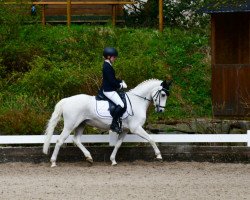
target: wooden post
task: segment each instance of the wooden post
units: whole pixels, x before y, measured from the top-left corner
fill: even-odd
[[[215,15],[212,14],[211,17],[211,50],[211,69],[212,67],[211,81],[212,97],[212,118],[214,118],[216,113],[218,113],[218,108],[216,108],[217,100],[215,96],[216,96],[215,94],[217,90],[218,86],[216,85],[217,81],[216,82],[214,77],[215,75],[215,68],[216,60],[215,62],[216,41],[215,43],[216,33],[215,26],[216,24]],[[222,98],[224,98],[223,96]]]
[[[71,21],[71,0],[67,0],[67,23],[68,27],[70,27]]]
[[[114,4],[112,4],[112,25],[115,26],[116,24],[116,5]]]
[[[212,65],[216,64],[215,57],[216,46],[216,42],[215,41],[216,37],[215,33],[216,35],[215,25],[216,21],[215,19],[215,15],[212,14],[211,17],[211,61]]]
[[[46,23],[45,14],[45,4],[43,4],[42,7],[42,24],[44,27]]]
[[[162,32],[163,32],[163,0],[159,0],[159,31]]]

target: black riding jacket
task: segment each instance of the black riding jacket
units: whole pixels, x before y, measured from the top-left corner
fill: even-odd
[[[117,90],[121,87],[120,84],[122,81],[118,79],[116,79],[115,74],[115,72],[112,66],[109,62],[105,61],[104,60],[102,71],[103,75],[102,86],[102,90],[106,92],[116,91]]]

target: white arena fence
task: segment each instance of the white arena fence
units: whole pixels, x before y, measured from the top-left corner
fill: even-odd
[[[150,134],[153,139],[158,143],[246,143],[249,148],[250,146],[250,130],[248,130],[246,134]],[[0,135],[0,145],[3,144],[40,144],[44,143],[45,137],[44,135],[12,135],[8,136]],[[117,134],[110,131],[109,134],[101,135],[83,135],[81,138],[82,143],[109,143],[109,145],[113,147],[117,140]],[[134,143],[143,142],[148,142],[136,135],[129,134],[125,136],[124,142]],[[50,143],[56,143],[60,135],[53,135]],[[67,139],[65,143],[73,143],[71,134]]]

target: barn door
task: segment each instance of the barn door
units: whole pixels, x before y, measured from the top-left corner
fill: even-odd
[[[250,13],[221,13],[212,15],[212,93],[213,111],[215,116],[228,116],[243,117],[250,116]]]
[[[239,116],[243,117],[246,116],[250,116],[250,65],[213,65],[212,76],[212,87],[213,95],[212,93],[213,108],[213,112],[215,116]]]

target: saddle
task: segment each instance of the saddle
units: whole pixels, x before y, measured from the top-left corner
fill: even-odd
[[[96,97],[95,96],[96,102],[96,110],[97,114],[101,117],[113,117],[114,111],[116,107],[116,105],[109,99],[103,94],[102,90],[99,90],[99,91]],[[127,108],[127,106],[126,93],[123,91],[117,91],[117,92],[124,104],[124,106],[122,116],[123,119],[127,117],[128,117],[128,112],[126,112]]]

